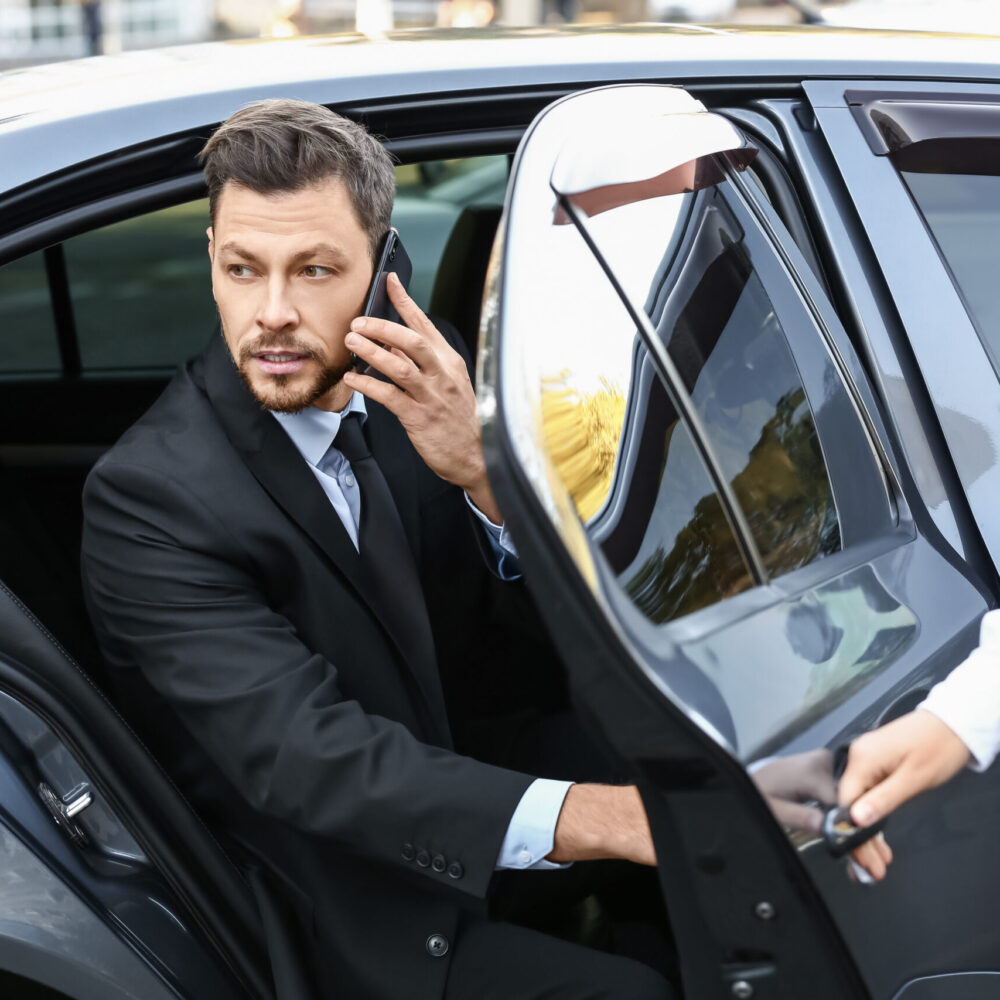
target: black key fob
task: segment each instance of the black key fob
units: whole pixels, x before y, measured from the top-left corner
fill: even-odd
[[[851,820],[848,805],[830,808],[825,814],[822,827],[823,838],[828,851],[835,858],[842,857],[881,832],[886,824],[884,819],[866,827],[858,827]]]

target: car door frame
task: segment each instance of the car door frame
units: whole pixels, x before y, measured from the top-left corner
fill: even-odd
[[[997,373],[933,239],[894,165],[887,156],[875,153],[844,95],[850,92],[875,92],[894,98],[960,100],[963,95],[1000,100],[1000,85],[890,80],[806,80],[803,85],[811,111],[862,224],[910,346],[918,370],[956,470],[964,497],[993,565],[993,574],[1000,565],[1000,517],[994,499],[1000,484],[1000,462],[981,469],[982,449],[970,449],[962,437],[972,425],[984,432],[995,456],[1000,445],[1000,414],[991,402],[997,395]],[[941,337],[941,330],[950,331],[947,339]]]
[[[732,885],[719,878],[711,888],[690,872],[726,873],[740,886],[771,884],[757,890],[758,900],[774,895],[779,881],[788,880],[801,893],[795,919],[811,923],[824,942],[812,957],[814,975],[809,994],[814,996],[825,973],[843,995],[868,995],[854,969],[846,986],[843,941],[820,898],[811,894],[803,907],[802,886],[780,854],[787,842],[767,841],[777,827],[745,773],[707,736],[703,718],[662,697],[670,688],[657,677],[603,587],[581,526],[566,515],[563,501],[552,501],[564,516],[554,527],[550,504],[539,503],[534,476],[519,465],[516,439],[526,431],[505,421],[501,328],[505,290],[502,269],[496,266],[484,316],[480,399],[487,459],[501,506],[511,521],[528,580],[564,651],[578,708],[595,728],[632,766],[641,783],[660,858],[661,881],[679,945],[687,990],[698,997],[748,971],[733,972],[719,954],[766,955],[753,972],[762,986],[796,996],[797,955],[760,947],[760,921],[753,923],[754,905],[742,903],[743,925],[731,915]],[[922,515],[916,528],[895,473],[897,465],[863,368],[818,283],[773,211],[761,202],[756,207],[786,252],[785,266],[793,270],[814,305],[821,304],[818,326],[826,328],[830,351],[868,429],[901,514],[886,546],[917,545],[936,558],[968,582],[965,611],[955,633],[936,628],[935,645],[875,685],[878,697],[854,698],[843,711],[855,719],[838,734],[847,739],[902,703],[912,704],[913,690],[948,671],[958,653],[972,644],[977,621],[989,598],[975,574],[960,562],[906,484]],[[881,546],[875,542],[836,554],[759,589],[726,600],[677,623],[676,634],[711,631],[765,603],[789,599],[799,589],[842,571],[843,563],[870,561]],[[516,158],[502,227],[502,241],[509,237],[522,158],[532,133],[529,129]],[[703,845],[719,841],[721,825],[711,819],[727,813],[726,827],[740,836],[725,836],[725,850],[708,860]],[[671,639],[662,640],[663,658],[670,658]],[[756,945],[733,946],[740,936]],[[900,692],[901,673],[910,683]]]

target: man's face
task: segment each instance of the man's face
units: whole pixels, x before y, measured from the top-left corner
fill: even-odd
[[[272,411],[295,412],[313,404],[336,411],[346,405],[352,391],[340,381],[350,366],[350,355],[343,342],[351,320],[361,313],[373,273],[368,239],[355,214],[343,181],[329,178],[297,192],[262,195],[230,182],[223,188],[217,204],[214,228],[208,228],[213,290],[226,342],[244,380],[260,403]]]

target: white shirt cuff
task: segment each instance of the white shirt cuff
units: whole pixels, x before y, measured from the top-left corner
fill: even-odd
[[[554,846],[554,832],[565,797],[573,782],[539,778],[534,780],[524,793],[511,819],[499,853],[496,865],[496,869],[551,869],[564,868],[569,866],[545,860]]]
[[[972,756],[969,767],[974,771],[983,771],[991,765],[1000,750],[1000,611],[993,610],[984,615],[981,625],[979,646],[947,677],[932,688],[927,698],[918,708],[932,713],[952,729],[967,746]]]
[[[471,500],[468,494],[464,494],[467,504],[482,524],[487,533],[497,559],[497,571],[501,578],[506,581],[515,580],[521,576],[516,547],[506,527],[506,523],[499,525],[494,524]]]

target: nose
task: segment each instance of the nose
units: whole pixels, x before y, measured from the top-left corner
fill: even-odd
[[[281,276],[274,276],[267,283],[263,298],[258,308],[257,323],[263,330],[270,332],[278,332],[298,325],[299,317],[290,296],[288,286]]]

